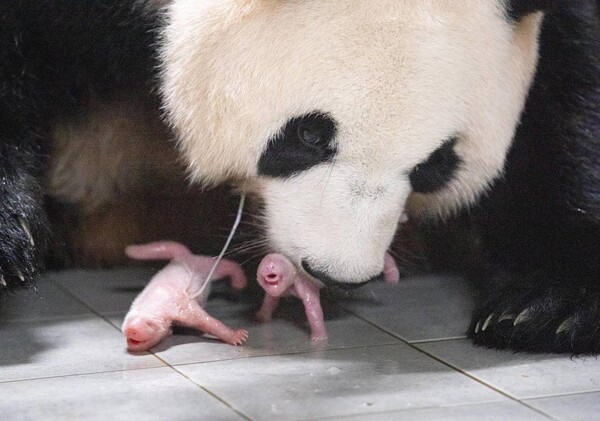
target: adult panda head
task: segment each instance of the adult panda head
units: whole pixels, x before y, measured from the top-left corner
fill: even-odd
[[[194,179],[205,184],[241,179],[264,199],[266,224],[271,245],[309,273],[327,282],[358,286],[379,275],[402,213],[407,212],[413,217],[443,216],[471,203],[500,175],[536,66],[542,2],[490,0],[175,0],[168,10],[168,20],[162,44],[162,91],[166,110]]]

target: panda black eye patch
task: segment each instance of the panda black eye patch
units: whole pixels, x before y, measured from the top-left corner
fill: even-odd
[[[336,122],[326,113],[316,112],[290,119],[279,133],[269,140],[268,144],[259,161],[258,168],[259,174],[274,177],[290,177],[322,163],[329,162],[334,158],[336,151],[334,142],[336,131]]]
[[[432,193],[440,190],[448,184],[453,179],[456,172],[460,168],[461,160],[455,152],[454,147],[459,138],[453,137],[447,140],[424,161],[413,168],[409,174],[409,178],[413,191],[419,193]]]

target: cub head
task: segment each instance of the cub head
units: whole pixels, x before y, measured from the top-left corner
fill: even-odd
[[[194,179],[205,184],[236,179],[263,198],[268,235],[272,248],[327,284],[360,285],[381,275],[385,256],[403,212],[413,217],[444,216],[475,200],[501,172],[536,66],[541,13],[536,12],[541,2],[515,1],[519,8],[504,0],[202,0],[175,0],[168,10],[166,27],[162,41],[162,91],[166,113],[179,139],[179,145]]]

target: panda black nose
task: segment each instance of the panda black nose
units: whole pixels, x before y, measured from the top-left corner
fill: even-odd
[[[345,289],[356,289],[361,287],[371,282],[384,280],[384,273],[382,272],[378,275],[371,278],[363,282],[355,283],[350,283],[341,281],[334,279],[325,273],[321,271],[314,269],[306,260],[302,260],[302,267],[308,274],[317,279],[321,281],[327,287],[333,287]]]

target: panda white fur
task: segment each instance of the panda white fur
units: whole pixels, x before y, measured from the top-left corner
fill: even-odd
[[[164,105],[194,179],[205,184],[235,179],[265,201],[265,219],[271,246],[327,285],[359,286],[380,276],[385,255],[404,211],[414,218],[447,217],[475,203],[484,192],[489,193],[488,210],[484,236],[492,262],[487,296],[469,331],[477,344],[526,350],[600,352],[600,124],[599,110],[600,30],[598,1],[402,0],[361,1],[329,0],[278,1],[274,0],[177,0],[169,7],[162,43],[162,90]],[[514,139],[515,145],[501,184],[506,158]]]
[[[500,173],[535,69],[540,13],[525,17],[516,27],[505,18],[501,3],[490,1],[358,2],[310,0],[298,2],[252,1],[176,1],[171,8],[163,55],[165,104],[195,179],[217,182],[229,177],[255,180],[266,205],[269,236],[276,249],[344,283],[362,283],[382,272],[384,255],[392,239],[402,212],[440,214],[451,212],[464,203],[472,203]],[[434,193],[418,195],[405,204],[412,191],[409,173],[450,139],[457,139],[453,148],[461,162],[449,183]],[[286,138],[304,130],[327,135],[308,147]],[[287,148],[277,145],[288,141]]]

